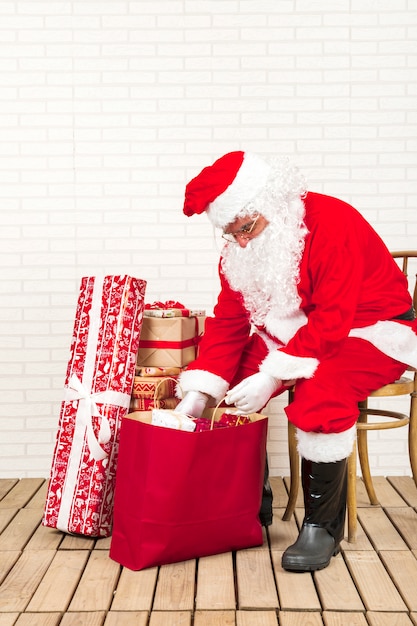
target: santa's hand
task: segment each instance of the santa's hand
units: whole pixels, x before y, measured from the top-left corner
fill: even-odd
[[[228,392],[225,399],[226,404],[231,405],[233,403],[240,413],[248,414],[257,412],[265,406],[273,394],[281,385],[281,380],[275,378],[263,372],[259,372],[246,378]]]
[[[197,418],[201,417],[204,410],[208,401],[208,396],[202,392],[196,391],[188,391],[179,404],[177,405],[175,410],[190,416]]]

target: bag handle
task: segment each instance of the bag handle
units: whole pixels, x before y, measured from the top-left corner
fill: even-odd
[[[171,380],[175,382],[179,387],[181,391],[182,394],[183,392],[180,385],[179,385],[178,381],[175,377],[169,376],[164,376],[166,377],[161,377],[161,380],[159,380],[155,387],[154,394],[154,404],[155,408],[160,408],[159,405],[159,400],[157,397],[157,392],[159,388],[163,383],[166,380]],[[156,406],[158,403],[158,407]]]
[[[158,402],[159,404],[159,400],[157,397],[157,392],[159,388],[164,381],[168,379],[174,381],[178,385],[180,390],[183,396],[183,390],[179,384],[177,379],[171,376],[165,376],[167,377],[162,377],[155,387],[154,396],[154,401],[155,409]],[[226,396],[223,396],[217,404],[212,411],[210,431],[214,429],[214,425],[216,412],[220,407],[223,401],[225,400]],[[240,423],[240,417],[239,415],[235,425],[236,428]],[[193,419],[197,419],[190,415],[188,417]],[[232,415],[234,413],[231,411]]]
[[[225,400],[226,396],[224,396],[218,403],[214,408],[212,413],[211,422],[211,429],[212,431],[214,427],[215,415],[216,411],[217,411],[224,400]],[[240,426],[240,415],[238,415],[238,418],[234,426],[237,427],[239,424]],[[236,414],[232,411],[231,412],[232,414]]]

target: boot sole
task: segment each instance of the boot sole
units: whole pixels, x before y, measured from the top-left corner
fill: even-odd
[[[329,565],[332,556],[337,556],[340,552],[340,546],[338,546],[326,562],[305,564],[294,562],[296,563],[284,563],[284,559],[282,562],[282,566],[284,570],[289,571],[302,573],[303,572],[307,572],[318,571],[325,568]]]

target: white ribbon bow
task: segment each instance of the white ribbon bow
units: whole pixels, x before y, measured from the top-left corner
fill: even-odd
[[[99,445],[108,443],[111,437],[111,430],[109,421],[106,415],[102,415],[99,410],[96,403],[110,404],[127,408],[130,402],[130,398],[129,394],[108,390],[93,394],[87,389],[77,375],[73,374],[69,380],[65,400],[68,401],[78,400],[77,419],[80,419],[86,429],[88,446],[92,457],[97,461],[105,459],[109,454]],[[95,436],[93,425],[93,416],[101,418],[101,422],[99,430],[98,437]]]

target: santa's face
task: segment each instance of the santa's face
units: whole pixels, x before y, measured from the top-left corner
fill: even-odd
[[[245,248],[249,242],[260,235],[268,224],[268,220],[261,214],[254,215],[248,215],[236,218],[232,223],[227,226],[223,232],[223,237],[227,240],[238,244],[241,248]]]
[[[283,316],[289,314],[299,307],[299,298],[297,287],[299,271],[299,263],[304,243],[305,229],[291,212],[284,219],[281,212],[277,212],[269,220],[260,213],[251,233],[247,232],[254,222],[254,214],[236,220],[225,229],[225,233],[234,235],[235,243],[226,244],[222,252],[222,269],[232,289],[240,292],[253,321],[257,324],[264,324],[269,313],[272,309],[275,315]],[[299,212],[304,208],[300,205]],[[260,221],[259,230],[256,226]]]

